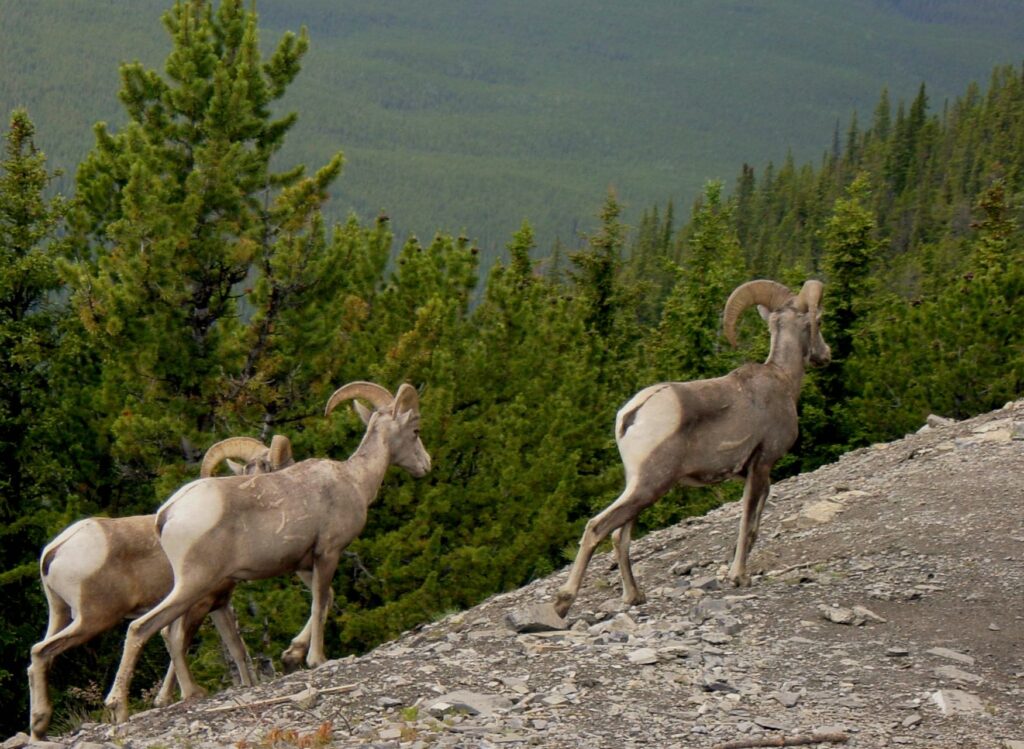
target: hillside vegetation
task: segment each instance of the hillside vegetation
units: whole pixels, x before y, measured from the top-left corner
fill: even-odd
[[[467,231],[489,259],[527,218],[545,254],[556,236],[573,245],[611,184],[616,188],[632,225],[643,207],[671,198],[688,209],[707,179],[727,179],[741,162],[781,161],[789,150],[799,162],[817,158],[830,146],[835,123],[870,109],[881,86],[906,99],[925,81],[938,108],[998,63],[1018,60],[1024,29],[1019,3],[1006,0],[975,3],[915,0],[779,0],[768,4],[746,0],[632,3],[525,0],[510,5],[441,0],[416,8],[390,0],[304,0],[258,3],[265,40],[305,25],[313,43],[304,70],[282,105],[302,113],[284,154],[289,162],[320,163],[340,147],[347,157],[345,178],[334,187],[329,215],[343,220],[351,209],[366,220],[385,210],[399,236]],[[136,59],[159,66],[167,45],[158,22],[167,0],[41,0],[0,5],[0,112],[25,105],[33,117],[53,166],[71,173],[91,145],[94,122],[124,123],[116,96],[117,64]]]
[[[720,334],[719,312],[732,287],[754,276],[771,277],[795,287],[809,276],[825,280],[823,332],[833,349],[833,363],[804,382],[800,441],[776,477],[817,467],[849,449],[916,429],[930,412],[958,418],[996,408],[1024,391],[1024,68],[1001,64],[939,107],[928,85],[900,98],[878,84],[870,105],[845,122],[823,158],[734,165],[729,187],[710,181],[685,215],[665,194],[638,211],[635,231],[626,226],[621,199],[610,190],[580,243],[539,250],[531,222],[518,224],[499,263],[484,265],[475,228],[397,243],[388,217],[329,222],[332,193],[349,189],[337,151],[299,162],[286,144],[300,142],[306,101],[298,93],[315,49],[307,35],[268,32],[239,0],[214,5],[195,0],[174,6],[164,17],[166,63],[130,63],[120,69],[121,115],[95,130],[95,141],[74,171],[74,200],[56,196],[48,145],[24,109],[11,113],[0,171],[0,583],[9,611],[0,625],[0,696],[6,729],[20,728],[27,713],[24,670],[30,646],[45,632],[45,607],[38,580],[38,550],[63,527],[81,516],[149,513],[196,472],[205,447],[228,435],[291,436],[297,458],[348,455],[364,429],[351,413],[321,417],[327,395],[344,382],[370,379],[391,389],[406,381],[421,389],[422,435],[435,469],[420,482],[391,471],[361,537],[350,546],[336,578],[327,649],[331,656],[362,651],[422,622],[550,573],[571,555],[585,519],[616,496],[624,478],[611,433],[615,410],[641,387],[655,382],[715,376],[766,353],[768,336],[755,313],[741,321],[739,351],[729,349]],[[249,647],[257,657],[272,661],[301,626],[309,606],[299,585],[285,578],[240,587],[235,602]],[[93,694],[108,685],[118,654],[120,632],[58,658],[53,678],[63,719],[94,707]],[[736,497],[738,485],[675,492],[642,516],[639,531],[659,527]],[[215,689],[229,678],[212,635],[204,631],[196,652],[198,675]],[[166,658],[157,642],[139,672],[139,691],[162,673]]]

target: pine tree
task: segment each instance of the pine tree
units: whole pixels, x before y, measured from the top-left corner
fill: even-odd
[[[45,629],[45,604],[38,583],[38,552],[63,522],[69,494],[78,460],[87,452],[90,441],[79,429],[72,387],[84,371],[71,372],[78,347],[67,325],[67,313],[59,301],[60,283],[58,265],[67,250],[58,236],[67,205],[61,196],[46,198],[47,189],[56,175],[47,171],[45,154],[34,145],[34,124],[23,109],[11,113],[0,170],[0,593],[9,612],[23,612],[18,616],[5,616],[0,625],[0,702],[8,707],[0,721],[9,734],[20,728],[28,709],[21,666],[26,662],[29,649]],[[20,664],[13,672],[7,666]]]
[[[281,393],[265,392],[281,368],[272,363],[274,338],[282,333],[282,314],[295,309],[325,266],[321,256],[335,246],[325,239],[318,211],[342,165],[339,153],[312,177],[304,177],[302,166],[276,173],[270,163],[296,119],[295,113],[272,116],[271,107],[295,78],[309,43],[306,34],[285,34],[268,60],[261,57],[256,15],[237,0],[224,0],[216,11],[205,0],[178,1],[162,18],[173,42],[163,76],[137,62],[122,66],[120,96],[130,119],[120,133],[111,133],[103,123],[96,126],[96,146],[77,171],[78,209],[73,217],[73,240],[78,262],[72,272],[73,303],[103,359],[103,386],[97,397],[100,411],[108,414],[113,449],[124,479],[114,512],[151,506],[179,484],[213,431],[230,424],[272,423],[285,405]],[[305,390],[294,382],[286,385],[292,392]]]
[[[725,351],[719,329],[719,315],[728,295],[747,275],[739,243],[732,226],[732,208],[722,199],[722,183],[712,182],[706,186],[703,198],[692,219],[682,265],[677,267],[675,285],[665,304],[659,326],[650,346],[649,361],[654,370],[650,379],[691,380],[722,374],[730,369],[735,357]]]

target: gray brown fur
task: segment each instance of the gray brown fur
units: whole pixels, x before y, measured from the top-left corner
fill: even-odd
[[[578,594],[587,565],[597,545],[611,532],[623,585],[623,599],[628,605],[643,602],[644,596],[634,580],[628,553],[631,531],[637,515],[676,485],[705,486],[738,476],[745,479],[742,516],[736,550],[727,578],[736,585],[748,585],[747,557],[756,540],[761,513],[770,488],[770,469],[793,445],[798,435],[797,402],[806,365],[820,366],[830,361],[830,351],[820,332],[820,282],[808,281],[797,296],[773,281],[753,281],[738,287],[728,299],[723,317],[726,337],[735,344],[735,323],[744,309],[756,304],[768,323],[771,336],[771,352],[763,364],[748,363],[721,377],[698,381],[661,383],[642,390],[621,408],[617,416],[615,434],[626,472],[626,489],[611,505],[588,522],[566,584],[559,590],[554,605],[558,615],[565,615]]]
[[[172,568],[161,547],[156,530],[156,514],[118,518],[91,518],[76,522],[43,549],[40,560],[40,574],[49,609],[49,622],[45,638],[33,647],[28,671],[30,698],[30,732],[34,739],[44,739],[54,711],[48,693],[47,675],[55,656],[117,626],[122,620],[140,616],[161,601],[173,586]],[[234,660],[242,684],[251,685],[253,681],[246,654],[229,601],[231,589],[227,587],[211,590],[188,610],[176,629],[164,633],[169,648],[187,648],[204,617],[209,613]],[[278,434],[269,448],[252,438],[231,438],[209,448],[202,470],[209,474],[226,458],[234,471],[250,474],[274,470],[293,463],[289,441]],[[176,677],[172,661],[154,703],[162,706],[172,702]],[[79,545],[87,536],[92,547],[104,549],[102,554],[87,555],[93,569],[85,576],[75,555],[83,553]],[[183,684],[183,697],[192,695]],[[236,464],[230,457],[248,462]]]
[[[106,702],[116,722],[128,719],[127,691],[141,648],[151,636],[186,613],[196,600],[235,581],[266,578],[297,571],[312,588],[312,607],[307,625],[284,655],[286,663],[302,657],[310,667],[324,663],[323,631],[333,576],[343,549],[360,533],[389,465],[398,465],[418,477],[430,471],[430,457],[419,439],[419,404],[415,388],[403,384],[393,398],[384,388],[370,383],[352,383],[337,390],[328,403],[327,412],[344,399],[365,398],[375,405],[376,411],[359,410],[368,427],[360,446],[346,462],[322,459],[306,460],[275,473],[200,480],[182,488],[158,510],[159,541],[171,564],[175,583],[167,598],[129,626],[122,660]],[[192,681],[183,653],[174,652],[174,664],[180,682]]]

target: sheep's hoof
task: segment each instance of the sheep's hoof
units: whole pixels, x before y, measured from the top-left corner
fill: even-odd
[[[283,668],[286,673],[291,673],[297,671],[302,667],[306,657],[307,652],[305,648],[299,648],[291,647],[282,653],[281,659]]]
[[[726,580],[735,587],[741,588],[751,586],[751,578],[749,574],[745,573],[739,574],[730,572]]]
[[[187,694],[183,692],[182,697],[182,701],[191,701],[197,699],[205,698],[208,694],[206,689],[195,684],[188,692]]]
[[[638,590],[631,595],[624,593],[622,599],[624,604],[631,606],[646,604],[647,600],[645,595],[642,591]]]
[[[573,594],[565,590],[559,590],[555,597],[553,604],[553,608],[557,615],[564,618],[566,615],[574,600]]]
[[[127,703],[122,703],[117,697],[108,697],[105,703],[105,717],[108,722],[116,724],[123,723],[128,720],[128,708]]]
[[[322,655],[316,656],[311,655],[307,657],[306,661],[308,668],[316,668],[324,664],[327,660],[325,656],[321,654]]]
[[[45,741],[48,728],[50,723],[51,717],[51,713],[38,713],[34,712],[31,717],[30,724],[30,730],[31,736],[34,741]]]

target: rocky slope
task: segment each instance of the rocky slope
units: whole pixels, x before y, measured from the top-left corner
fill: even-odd
[[[637,607],[623,608],[608,554],[596,556],[564,631],[517,634],[509,623],[524,625],[565,579],[566,570],[405,635],[360,658],[348,657],[247,690],[234,689],[186,704],[139,713],[123,726],[90,724],[56,742],[86,748],[95,743],[129,747],[261,747],[370,746],[395,749],[435,747],[695,747],[788,745],[805,738],[830,739],[818,746],[1024,749],[1024,400],[996,412],[848,454],[834,464],[775,485],[751,561],[756,575],[751,589],[726,589],[719,583],[733,546],[739,508],[736,503],[634,543],[635,572],[650,601]]]

